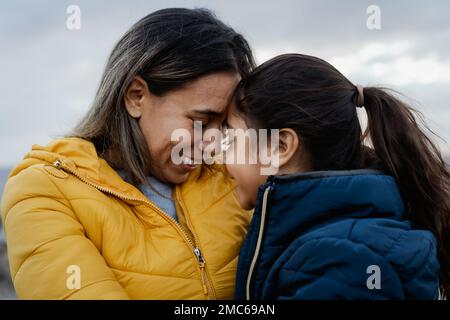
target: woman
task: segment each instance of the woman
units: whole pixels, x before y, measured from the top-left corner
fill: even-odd
[[[2,216],[8,245],[11,274],[18,297],[28,299],[227,299],[233,298],[237,256],[251,216],[239,207],[233,192],[235,186],[218,166],[199,166],[194,164],[198,159],[186,158],[182,164],[176,165],[171,161],[172,131],[181,128],[193,133],[193,121],[201,121],[204,128],[218,128],[237,84],[254,66],[251,50],[244,38],[205,10],[167,9],[152,13],[138,22],[125,34],[112,51],[102,78],[93,106],[70,137],[54,141],[45,147],[35,145],[10,175],[3,195]],[[209,142],[190,140],[189,149],[204,148]]]
[[[278,56],[262,65],[243,81],[236,94],[236,102],[230,109],[227,121],[227,140],[232,143],[226,156],[227,168],[238,184],[237,193],[242,207],[256,210],[239,258],[236,294],[238,299],[435,299],[439,297],[439,285],[446,296],[450,287],[450,241],[449,232],[450,202],[450,173],[437,147],[432,143],[416,121],[413,110],[389,92],[380,88],[355,86],[335,68],[319,58],[296,54]],[[279,129],[277,138],[258,145],[239,145],[231,134],[230,129]],[[276,159],[278,173],[269,177],[260,174],[267,164],[255,163],[237,164],[232,161],[237,153],[249,155],[255,148],[259,148],[259,154],[267,154]],[[363,135],[357,115],[357,107],[364,107],[368,117],[368,129]],[[366,137],[370,138],[373,148],[366,145]]]

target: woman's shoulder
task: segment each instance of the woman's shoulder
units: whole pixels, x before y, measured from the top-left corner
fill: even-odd
[[[8,213],[14,206],[15,206],[21,203],[25,207],[30,207],[26,210],[33,210],[32,205],[36,202],[26,200],[34,198],[42,200],[43,199],[53,199],[65,201],[65,198],[52,178],[60,179],[61,177],[56,176],[63,174],[57,170],[53,170],[50,166],[40,163],[27,166],[22,168],[23,162],[11,172],[5,185],[2,197],[1,206],[2,218],[4,222]]]

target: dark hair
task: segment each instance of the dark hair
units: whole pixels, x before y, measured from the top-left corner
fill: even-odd
[[[368,87],[364,89],[364,105],[368,118],[368,126],[366,132],[362,133],[356,109],[357,88],[333,66],[319,58],[297,54],[287,54],[275,58],[259,66],[248,78],[243,80],[236,93],[237,110],[251,127],[271,129],[291,128],[297,132],[312,163],[313,170],[343,170],[373,167],[381,169],[395,177],[407,209],[412,213],[412,221],[415,228],[430,230],[438,240],[438,255],[441,267],[441,285],[444,294],[448,295],[450,287],[450,242],[449,227],[450,205],[450,172],[439,150],[424,131],[429,130],[423,121],[422,115],[384,88]],[[367,137],[371,140],[372,148],[364,143]]]
[[[124,103],[125,92],[135,76],[141,76],[147,83],[150,91],[161,96],[172,90],[180,88],[195,79],[211,73],[225,71],[237,72],[244,78],[256,65],[250,48],[244,37],[216,18],[214,14],[205,9],[194,9],[172,8],[156,11],[146,16],[131,27],[115,46],[109,58],[92,107],[71,135],[93,142],[100,156],[107,160],[114,167],[121,166],[133,184],[138,185],[146,182],[151,163],[149,152],[137,120],[128,115]]]
[[[239,34],[219,20],[212,12],[206,9],[179,9],[175,8],[162,10],[152,13],[140,21],[129,31],[140,36],[133,38],[137,45],[144,43],[147,48],[156,46],[160,48],[142,69],[140,74],[148,84],[150,89],[154,94],[161,95],[171,90],[179,88],[191,80],[213,72],[228,71],[234,71],[240,73],[244,78],[254,68],[255,64],[250,48],[246,40]]]

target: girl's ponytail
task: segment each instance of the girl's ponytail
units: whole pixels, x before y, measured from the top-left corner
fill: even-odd
[[[450,172],[438,148],[430,139],[424,130],[431,132],[424,122],[421,114],[397,98],[386,89],[371,87],[364,88],[363,93],[360,87],[357,87],[356,102],[359,106],[364,105],[368,118],[368,126],[365,135],[369,136],[377,157],[384,166],[386,171],[395,177],[407,208],[412,213],[411,218],[415,228],[431,230],[438,240],[438,253],[441,270],[441,287],[443,295],[448,296],[450,288],[450,231],[449,227],[450,215]]]

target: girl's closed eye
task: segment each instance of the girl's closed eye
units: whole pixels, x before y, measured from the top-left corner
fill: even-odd
[[[235,138],[234,133],[233,135],[234,130],[229,127],[228,123],[226,123],[222,125],[222,151],[225,152],[229,150],[233,143]]]

